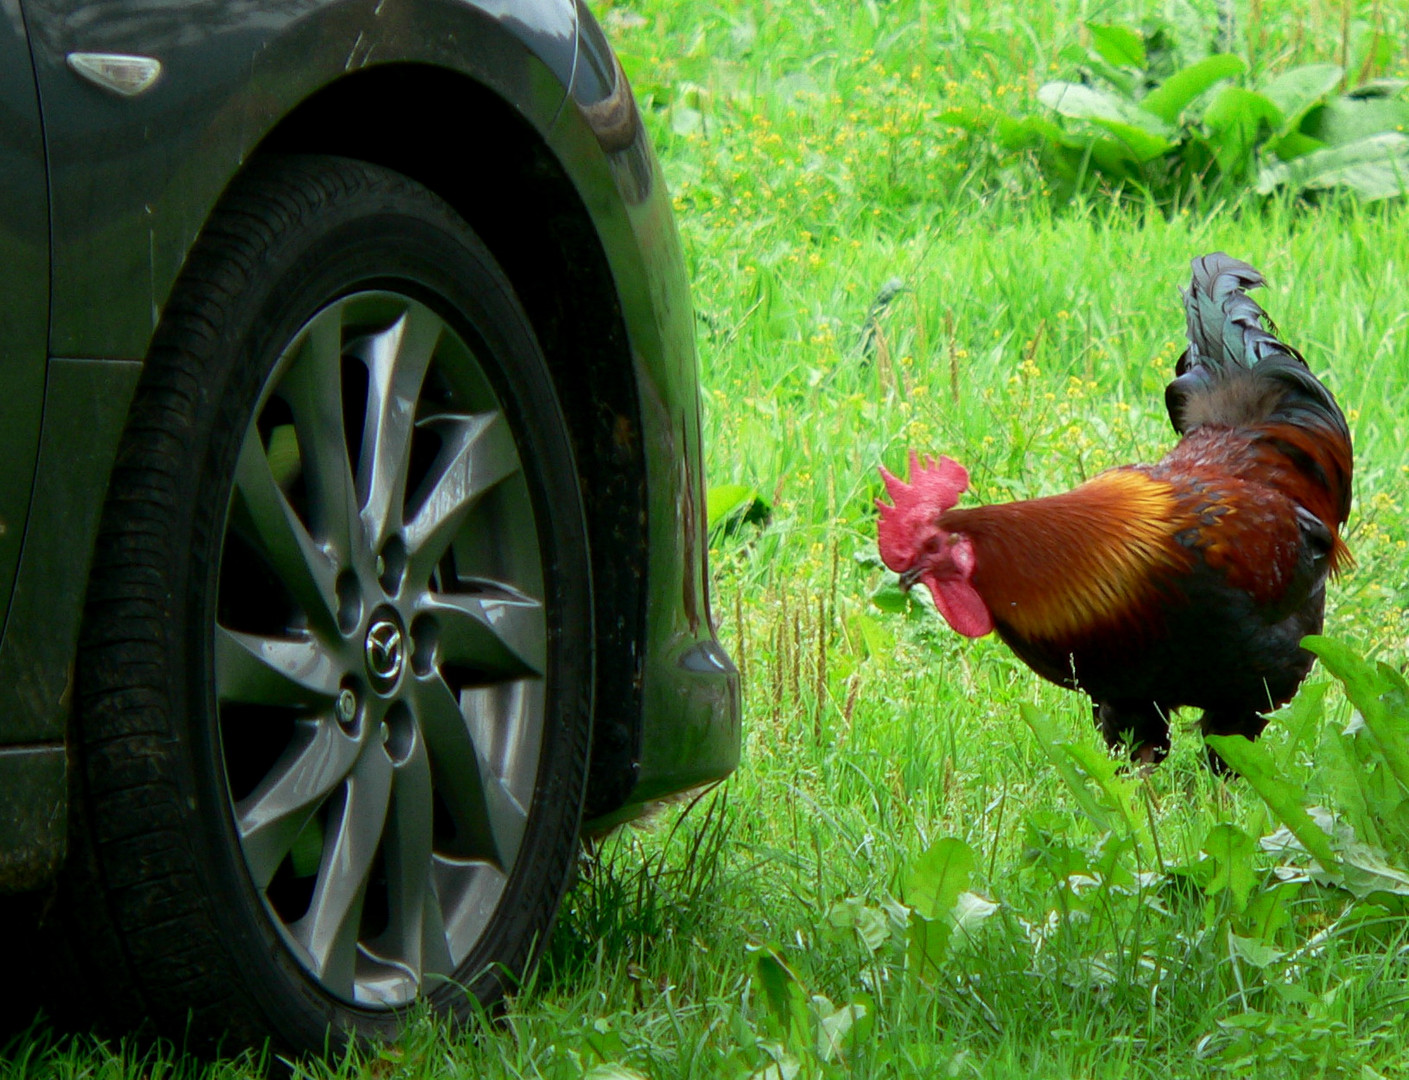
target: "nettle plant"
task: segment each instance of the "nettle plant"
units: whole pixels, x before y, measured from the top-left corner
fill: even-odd
[[[1088,23],[1090,46],[1072,46],[1061,55],[1077,69],[1072,79],[1047,82],[1036,91],[1042,111],[1013,117],[990,107],[954,109],[943,117],[949,124],[991,137],[1004,153],[1033,152],[1058,200],[1101,188],[1138,192],[1168,205],[1203,196],[1222,197],[1251,188],[1266,196],[1280,190],[1299,195],[1327,189],[1346,189],[1365,202],[1409,194],[1409,80],[1368,78],[1394,56],[1395,42],[1380,31],[1360,35],[1359,49],[1347,49],[1348,68],[1359,83],[1347,91],[1347,69],[1335,64],[1309,64],[1253,80],[1243,58],[1229,51],[1196,56],[1177,47],[1171,29],[1163,24],[1142,32],[1124,26]]]

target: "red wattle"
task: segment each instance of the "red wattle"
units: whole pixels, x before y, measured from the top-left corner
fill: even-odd
[[[939,612],[955,631],[970,638],[982,637],[993,631],[994,625],[991,613],[975,589],[966,582],[954,579],[942,581],[925,578]]]

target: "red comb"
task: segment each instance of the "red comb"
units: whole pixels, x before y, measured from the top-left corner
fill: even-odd
[[[893,571],[901,573],[911,567],[924,541],[938,529],[938,517],[955,505],[959,496],[968,486],[968,473],[964,467],[945,455],[936,460],[927,456],[922,465],[916,452],[910,451],[910,483],[905,482],[881,467],[880,472],[893,505],[876,500],[880,515],[878,525],[878,545],[882,561]]]

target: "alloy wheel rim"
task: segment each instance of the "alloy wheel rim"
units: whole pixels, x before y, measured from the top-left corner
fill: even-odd
[[[540,549],[527,480],[499,401],[467,341],[430,307],[404,294],[382,291],[357,293],[326,305],[296,334],[276,365],[240,447],[224,540],[214,644],[215,693],[233,817],[248,876],[289,950],[324,989],[345,1001],[377,1009],[401,1005],[455,973],[484,934],[522,849],[543,735],[548,634]]]

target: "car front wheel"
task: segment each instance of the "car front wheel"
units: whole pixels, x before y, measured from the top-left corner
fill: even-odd
[[[392,1035],[417,997],[454,1014],[492,1000],[525,971],[549,932],[575,857],[591,721],[591,595],[586,533],[572,450],[544,357],[508,280],[467,225],[437,196],[396,173],[347,159],[296,157],[259,163],[234,185],[193,251],[154,340],[106,504],[81,647],[73,850],[59,907],[111,1012],[148,1014],[165,1033],[317,1052],[332,1038]]]

